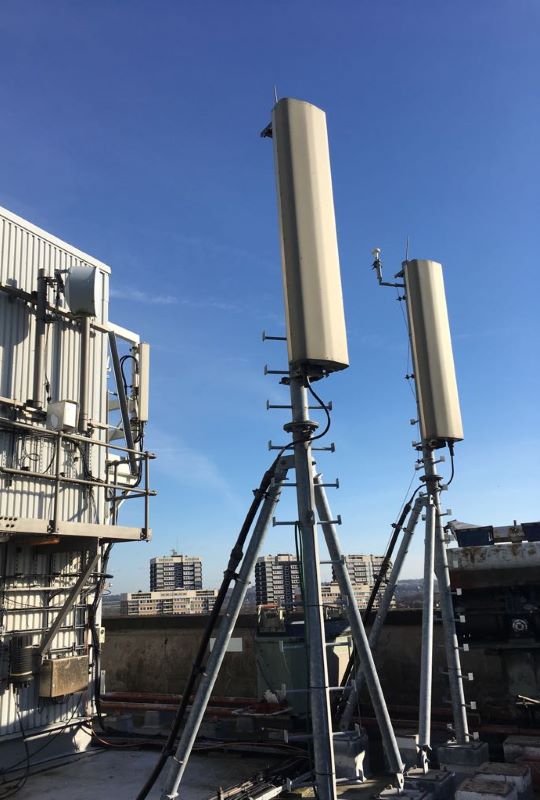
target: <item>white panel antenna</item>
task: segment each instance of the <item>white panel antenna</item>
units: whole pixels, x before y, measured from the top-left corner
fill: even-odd
[[[379,248],[375,248],[373,265],[379,285],[405,289],[405,295],[398,295],[398,300],[406,300],[414,373],[405,377],[415,381],[418,418],[421,436],[421,441],[413,441],[413,448],[422,455],[417,461],[417,466],[423,465],[424,475],[403,509],[406,513],[394,527],[393,537],[397,535],[406,518],[410,514],[396,559],[397,571],[393,570],[387,586],[395,585],[413,533],[422,511],[425,522],[423,595],[422,600],[422,637],[420,659],[419,709],[417,743],[417,764],[427,773],[432,748],[431,729],[435,591],[433,579],[437,576],[440,612],[443,628],[455,741],[461,747],[467,747],[470,741],[467,713],[472,704],[466,703],[457,637],[455,613],[449,574],[443,517],[452,511],[443,512],[441,505],[441,492],[449,486],[454,476],[454,442],[464,439],[441,264],[430,260],[406,259],[392,281],[384,281]],[[444,461],[443,457],[435,458],[435,450],[448,444],[451,461],[451,476],[445,485],[437,465]],[[355,697],[351,692],[347,706],[350,721],[350,699]]]
[[[313,104],[284,97],[273,108],[271,128],[276,171],[289,363],[291,369],[313,378],[347,367],[349,363],[341,283],[326,121],[326,114]]]
[[[140,422],[148,423],[149,415],[149,393],[150,351],[150,344],[141,341],[137,347],[137,359],[138,369],[134,378],[134,384],[136,381],[137,395],[137,417]]]
[[[420,429],[423,442],[432,446],[442,446],[446,442],[455,442],[463,439],[463,430],[448,316],[444,286],[442,265],[435,261],[414,259],[404,263],[403,275],[405,283],[413,362],[418,404]]]

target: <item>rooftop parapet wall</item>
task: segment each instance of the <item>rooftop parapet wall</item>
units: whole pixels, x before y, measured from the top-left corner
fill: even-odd
[[[103,656],[107,691],[170,693],[181,693],[193,660],[207,616],[177,616],[173,617],[108,617],[104,619],[106,634]],[[375,658],[388,704],[395,707],[416,706],[418,702],[419,663],[421,635],[421,610],[397,610],[390,612]],[[473,672],[475,680],[466,687],[468,700],[476,700],[483,721],[495,721],[518,718],[515,697],[510,697],[500,654],[479,649],[464,654],[464,670]],[[242,652],[228,652],[215,689],[216,696],[256,696],[256,662],[255,651],[256,615],[241,615],[233,636],[242,640]],[[447,709],[448,689],[445,675],[444,654],[441,625],[435,625],[433,705],[437,708]]]

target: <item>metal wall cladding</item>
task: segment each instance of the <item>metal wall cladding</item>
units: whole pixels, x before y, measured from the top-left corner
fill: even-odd
[[[38,269],[45,269],[47,276],[76,264],[97,267],[102,285],[102,300],[96,322],[102,325],[107,323],[109,270],[107,266],[19,218],[0,208],[0,283],[31,292],[37,289]],[[25,403],[32,396],[36,318],[35,307],[0,291],[0,396]],[[52,401],[69,400],[79,403],[80,327],[78,322],[63,317],[46,325],[46,346],[43,400],[49,395]],[[39,479],[4,476],[1,481],[0,515],[26,517],[49,520],[54,492],[54,482]],[[9,467],[53,474],[55,445],[51,439],[36,435],[0,431],[0,464]],[[108,348],[106,332],[92,325],[90,348],[90,383],[88,406],[90,420],[100,426],[94,429],[94,438],[106,441],[107,407],[107,370]],[[104,492],[63,484],[60,493],[59,520],[75,522],[107,522]],[[105,478],[106,449],[102,447],[90,446],[85,457],[74,444],[64,443],[61,456],[61,470],[66,476],[82,478],[90,471],[94,477]],[[9,413],[6,406],[0,415]]]
[[[55,609],[62,606],[87,554],[84,550],[74,549],[68,539],[63,539],[62,545],[35,547],[26,544],[6,543],[0,545],[0,555],[4,579],[2,589],[4,611],[3,626],[4,641],[9,646],[10,634],[23,633],[29,636],[33,645],[39,645],[43,634],[56,617]],[[25,733],[80,720],[93,711],[93,694],[91,682],[87,691],[49,700],[39,697],[39,677],[37,673],[29,685],[16,689],[5,680],[0,683],[0,736],[21,736],[21,727]],[[93,656],[88,626],[88,602],[93,599],[91,592],[89,596],[80,596],[53,640],[50,655],[54,658],[70,655],[89,654],[89,678]]]
[[[37,546],[25,537],[17,542],[0,542],[0,570],[4,577],[0,586],[0,657],[0,738],[20,737],[25,733],[77,722],[93,712],[92,681],[87,691],[53,699],[39,698],[39,679],[15,689],[5,677],[10,663],[6,657],[12,633],[29,634],[34,645],[38,645],[79,575],[90,541],[61,538],[60,544]],[[102,301],[91,330],[88,412],[93,428],[93,438],[105,443],[107,431],[107,376],[108,346],[107,337],[109,268],[105,265],[0,207],[0,283],[31,293],[37,290],[38,269],[44,269],[49,277],[76,264],[98,268]],[[32,397],[36,317],[35,306],[0,290],[0,394],[3,399],[25,402]],[[42,400],[49,394],[52,401],[69,400],[79,403],[80,327],[79,322],[57,316],[46,327],[45,369]],[[38,478],[0,474],[0,516],[26,517],[50,522],[53,505],[54,482]],[[38,422],[38,430],[23,434],[12,430],[0,430],[0,465],[54,475],[55,440],[38,432],[46,423]],[[89,654],[89,672],[93,659],[88,620],[88,605],[93,597],[82,594],[77,600],[52,642],[51,657]],[[62,521],[108,523],[104,492],[62,483],[59,495],[59,529]],[[88,444],[81,450],[69,440],[61,449],[60,471],[70,477],[85,478],[89,473],[102,481],[105,477],[106,448]],[[9,404],[0,404],[0,417],[10,419],[13,412]],[[22,421],[31,421],[23,414]]]

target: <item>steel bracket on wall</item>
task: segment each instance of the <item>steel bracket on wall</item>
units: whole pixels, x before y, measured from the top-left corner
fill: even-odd
[[[81,574],[77,579],[70,591],[64,603],[50,627],[44,633],[39,648],[39,654],[43,658],[50,648],[53,640],[74,604],[80,592],[92,573],[96,567],[99,559],[99,546],[97,540],[92,542],[87,562],[82,568]]]

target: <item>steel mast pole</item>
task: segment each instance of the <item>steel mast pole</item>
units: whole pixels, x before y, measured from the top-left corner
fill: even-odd
[[[431,748],[431,704],[432,682],[433,642],[434,571],[436,520],[436,509],[428,489],[428,499],[426,505],[425,543],[424,558],[421,658],[418,744],[420,765],[427,770],[429,759],[429,752]]]
[[[454,372],[441,265],[438,271],[431,269],[432,284],[420,281],[419,264],[437,264],[433,262],[403,261],[400,275],[404,280],[410,346],[413,356],[416,403],[422,438],[421,445],[415,445],[422,453],[425,486],[427,490],[422,639],[419,734],[419,759],[426,769],[430,745],[433,630],[433,579],[436,572],[438,583],[456,741],[461,744],[469,739],[460,661],[440,506],[441,478],[435,469],[434,447],[441,439],[451,446],[455,433],[457,439],[462,438],[461,422],[455,375],[442,392],[441,404],[443,408],[453,402],[457,407],[457,420],[445,421],[440,432],[434,420],[434,407],[426,411],[420,399],[421,375],[425,378],[428,387],[427,396],[435,405],[433,381],[438,388],[446,375]],[[427,349],[419,354],[412,332],[416,322],[417,332]],[[416,265],[411,286],[409,282],[409,267]],[[434,326],[433,315],[439,320],[440,328]],[[412,308],[411,291],[416,300]],[[431,351],[427,344],[435,342]],[[426,413],[430,421],[426,427]]]
[[[440,484],[441,478],[436,472],[433,448],[423,447],[423,459],[428,490],[431,494],[436,516],[435,545],[435,573],[438,584],[445,648],[454,725],[454,734],[458,744],[463,744],[469,741],[469,735],[458,642],[456,630],[447,557],[441,513],[440,496],[441,488]]]
[[[308,645],[309,671],[309,691],[314,757],[315,781],[319,800],[336,800],[336,785],[328,681],[324,624],[320,586],[319,553],[315,510],[314,477],[310,440],[317,425],[309,419],[307,394],[305,386],[306,378],[290,372],[290,389],[292,412],[292,422],[284,426],[286,431],[291,433],[294,441],[294,451],[299,534],[301,538],[303,557],[304,603],[305,634]]]

